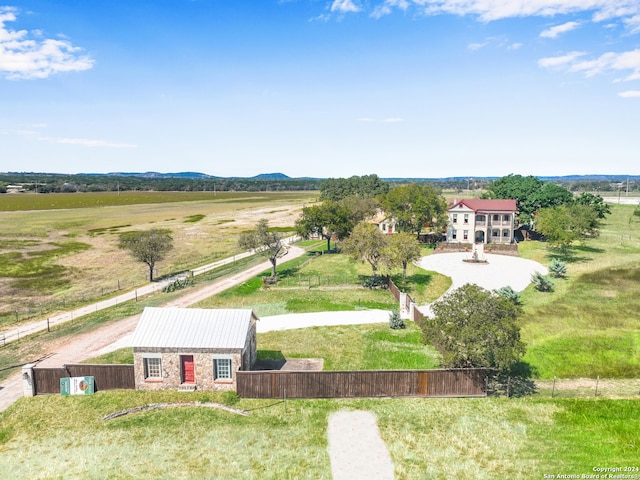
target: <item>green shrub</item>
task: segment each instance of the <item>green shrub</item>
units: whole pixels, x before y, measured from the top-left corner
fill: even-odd
[[[406,328],[404,321],[401,317],[399,311],[395,310],[389,314],[389,324],[391,329],[402,329]]]
[[[531,282],[534,286],[535,289],[541,292],[549,292],[553,291],[555,284],[548,276],[544,275],[539,272],[535,272],[531,277]]]
[[[240,401],[240,397],[238,395],[235,391],[227,391],[223,393],[222,398],[222,403],[226,405],[231,406],[236,404]]]
[[[505,286],[495,291],[497,294],[509,300],[516,305],[521,305],[521,293],[514,290],[509,286]]]
[[[562,261],[556,258],[554,258],[549,266],[549,270],[551,275],[555,278],[564,278],[567,272],[567,268],[566,264]]]
[[[363,282],[363,286],[370,289],[379,288],[386,289],[388,285],[388,281],[386,277],[377,275],[369,277]]]

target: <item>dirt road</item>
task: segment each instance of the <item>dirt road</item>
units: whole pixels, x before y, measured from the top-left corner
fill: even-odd
[[[63,339],[48,345],[47,352],[50,356],[37,365],[47,367],[58,367],[64,364],[76,363],[114,349],[118,347],[118,341],[124,337],[133,333],[137,325],[139,314],[121,320],[77,336],[71,340]],[[266,261],[256,266],[234,275],[222,278],[202,287],[186,291],[185,295],[165,305],[169,307],[187,307],[249,279],[270,268],[270,262]],[[0,384],[0,411],[3,411],[22,396],[21,374],[18,372]],[[290,246],[287,253],[281,260],[287,261],[296,258],[305,254],[305,250],[295,246]]]

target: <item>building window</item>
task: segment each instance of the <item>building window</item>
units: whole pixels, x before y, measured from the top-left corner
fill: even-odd
[[[457,230],[453,229],[452,232],[452,239],[454,239],[454,241],[457,237]]]
[[[463,219],[464,224],[468,224],[469,222],[469,214],[464,214],[464,221]]]
[[[500,231],[497,229],[493,229],[492,232],[492,237],[497,238],[500,236]]]
[[[160,357],[143,357],[144,369],[144,379],[162,379],[162,363]]]
[[[510,215],[503,215],[503,222],[507,223],[510,222]]]
[[[231,368],[232,363],[230,358],[214,358],[214,380],[228,380],[232,378],[232,372]]]
[[[463,232],[463,236],[464,240],[468,240],[468,230],[464,230]]]
[[[452,223],[455,224],[457,223],[457,214],[453,214],[452,219]]]
[[[494,222],[498,222],[500,219],[500,215],[496,214],[493,215],[493,220]]]
[[[476,217],[476,221],[479,223],[484,223],[486,221],[486,217],[483,215],[477,215]]]
[[[504,238],[508,238],[510,237],[510,233],[509,230],[505,230],[507,229],[503,230],[503,236]]]

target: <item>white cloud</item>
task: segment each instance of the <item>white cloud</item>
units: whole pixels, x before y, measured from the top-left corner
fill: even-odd
[[[497,36],[495,37],[490,37],[486,38],[483,42],[478,42],[472,43],[467,45],[467,48],[472,51],[476,51],[483,48],[488,46],[492,46],[495,48],[505,48],[508,50],[516,50],[522,47],[522,43],[514,42],[512,43],[507,37],[503,36]]]
[[[628,27],[631,33],[640,33],[640,14],[638,14],[624,20],[625,25]]]
[[[384,121],[386,123],[399,123],[404,121],[404,119],[403,118],[395,117],[391,117],[389,118],[385,118]]]
[[[392,13],[394,8],[401,9],[399,10],[405,11],[409,8],[410,4],[408,0],[386,0],[380,5],[376,6],[371,14],[372,17],[378,19],[383,16],[388,15]]]
[[[485,22],[507,18],[537,16],[550,17],[556,15],[594,11],[594,21],[600,21],[612,18],[625,17],[640,13],[640,6],[637,0],[412,0],[415,5],[421,7],[425,13],[434,15],[436,14],[475,15]]]
[[[333,0],[330,9],[331,12],[348,13],[355,13],[361,10],[352,0]]]
[[[568,32],[577,28],[580,24],[579,22],[571,21],[563,24],[554,26],[548,29],[541,32],[539,37],[548,38],[557,38],[560,34]]]
[[[472,51],[475,51],[480,49],[488,45],[488,42],[483,42],[481,43],[473,43],[469,44],[467,48]]]
[[[538,61],[538,65],[544,68],[560,68],[570,64],[580,57],[586,54],[583,52],[573,51],[561,56],[553,57],[549,57],[543,58]]]
[[[15,31],[6,27],[5,23],[16,21],[17,8],[12,7],[0,7],[0,74],[9,79],[43,79],[60,72],[79,71],[91,69],[95,61],[88,56],[81,54],[81,49],[65,39],[42,38],[43,34],[39,29],[31,32],[24,30]]]
[[[625,98],[640,98],[640,91],[638,90],[628,90],[630,91],[626,91],[618,93],[618,96]]]
[[[586,76],[589,77],[601,74],[616,72],[631,72],[626,76],[615,81],[627,81],[640,80],[640,49],[620,53],[612,52],[607,52],[596,58],[585,60],[579,59],[585,55],[581,52],[571,52],[565,55],[557,57],[544,58],[538,61],[539,66],[546,68],[556,68],[565,69],[570,72],[582,73]]]
[[[103,140],[92,139],[70,138],[41,137],[37,139],[41,141],[60,144],[75,145],[90,147],[120,148],[137,148],[137,145],[120,143],[114,143]]]

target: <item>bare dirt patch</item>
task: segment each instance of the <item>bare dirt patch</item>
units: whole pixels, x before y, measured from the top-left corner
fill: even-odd
[[[324,359],[318,358],[292,358],[290,359],[263,359],[257,360],[253,370],[270,370],[293,371],[323,371]]]

